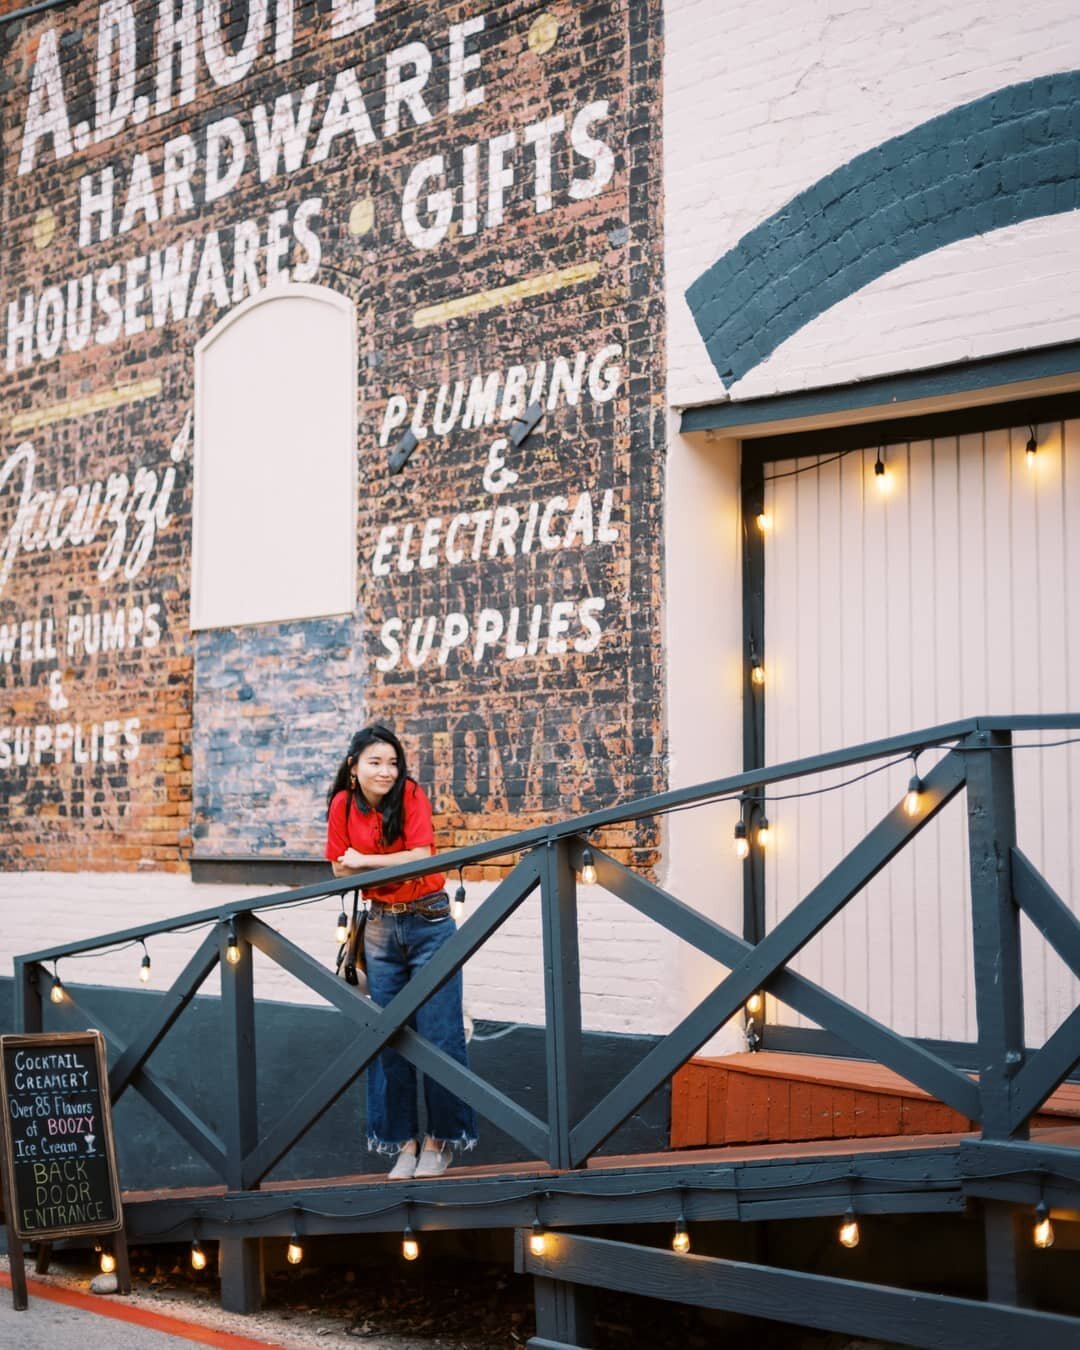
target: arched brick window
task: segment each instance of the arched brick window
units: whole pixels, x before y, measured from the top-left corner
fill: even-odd
[[[292,283],[267,289],[230,311],[195,347],[195,460],[192,557],[191,622],[192,629],[230,627],[353,612],[355,603],[356,511],[356,350],[354,305],[345,297],[324,287]]]

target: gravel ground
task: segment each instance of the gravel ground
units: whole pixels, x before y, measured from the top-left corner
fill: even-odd
[[[268,1271],[265,1310],[249,1317],[221,1311],[219,1289],[211,1268],[197,1276],[189,1269],[187,1247],[132,1248],[133,1290],[128,1302],[157,1313],[293,1350],[324,1350],[328,1347],[374,1350],[514,1350],[534,1333],[531,1279],[516,1275],[507,1264],[462,1259],[461,1254],[433,1251],[426,1245],[421,1261],[405,1264],[395,1252],[366,1252],[361,1264],[321,1264]],[[596,1291],[596,1347],[601,1350],[707,1350],[719,1343],[754,1346],[756,1350],[879,1350],[879,1343],[799,1330],[767,1322],[712,1325],[694,1310],[654,1300]],[[87,1250],[56,1253],[44,1281],[86,1292],[97,1269]],[[158,1344],[158,1338],[113,1341],[113,1346]],[[178,1346],[189,1343],[171,1338],[168,1343]]]

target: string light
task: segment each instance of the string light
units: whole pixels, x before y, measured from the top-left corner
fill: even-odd
[[[140,944],[143,948],[143,955],[140,966],[139,974],[138,978],[141,983],[145,984],[149,983],[151,976],[151,960],[144,941],[140,938]]]
[[[763,534],[768,533],[772,527],[772,515],[767,511],[763,510],[756,515],[756,524],[759,531]]]
[[[597,874],[594,855],[590,847],[586,844],[583,848],[581,857],[582,863],[580,875],[580,879],[583,884],[592,885],[597,882]]]
[[[58,975],[56,962],[54,962],[53,979],[49,994],[50,1000],[53,1004],[60,1004],[64,1002],[66,994],[63,984]]]
[[[741,817],[734,827],[734,847],[736,855],[739,860],[744,860],[749,856],[750,848],[745,821]]]
[[[226,952],[226,959],[228,963],[235,966],[241,961],[241,954],[235,929],[235,927],[230,923],[228,934]]]
[[[463,871],[459,868],[459,883],[455,891],[451,907],[452,916],[455,920],[459,920],[463,915],[465,907],[466,897],[466,892],[463,875]]]
[[[114,1254],[106,1250],[102,1250],[99,1263],[100,1271],[104,1274],[110,1274],[115,1272],[116,1268],[116,1260]]]
[[[301,1208],[295,1208],[291,1237],[286,1250],[286,1261],[292,1265],[299,1265],[303,1258],[303,1248],[298,1233],[299,1218],[302,1213]]]
[[[529,1239],[529,1245],[530,1253],[535,1256],[543,1256],[547,1249],[547,1234],[540,1222],[538,1217],[534,1222]]]
[[[750,1016],[755,1018],[761,1013],[764,1004],[763,995],[759,992],[754,992],[747,1000],[745,1007],[747,1012]]]
[[[1046,1202],[1042,1199],[1036,1207],[1036,1221],[1033,1231],[1033,1240],[1036,1247],[1042,1249],[1048,1249],[1054,1244],[1055,1236]]]
[[[849,1249],[853,1249],[859,1245],[860,1237],[859,1225],[853,1207],[849,1205],[839,1230],[838,1239],[841,1245]]]
[[[757,841],[760,847],[765,848],[768,846],[771,838],[771,830],[767,817],[762,816],[759,823],[757,833]]]
[[[349,933],[349,921],[343,906],[338,918],[336,930],[336,938],[339,944],[343,943],[347,940]]]
[[[411,1226],[406,1224],[402,1238],[402,1257],[408,1261],[415,1261],[420,1256],[420,1246],[417,1238]]]
[[[874,468],[875,480],[879,492],[882,496],[886,496],[891,492],[893,485],[893,474],[888,468],[883,457],[883,450],[879,448]]]
[[[760,688],[765,682],[765,668],[759,656],[754,640],[751,638],[749,645],[750,678],[752,685]]]
[[[683,1213],[680,1211],[675,1223],[675,1227],[671,1245],[674,1252],[681,1255],[689,1253],[691,1246],[690,1238]]]
[[[924,785],[919,775],[915,772],[909,780],[908,789],[904,799],[904,810],[908,816],[913,817],[919,815],[922,805],[922,796]]]
[[[190,1263],[193,1269],[197,1271],[203,1271],[207,1264],[207,1258],[197,1238],[192,1241],[190,1253]]]
[[[1038,446],[1036,434],[1034,426],[1029,426],[1030,437],[1025,446],[1025,457],[1027,468],[1031,470],[1035,469]]]

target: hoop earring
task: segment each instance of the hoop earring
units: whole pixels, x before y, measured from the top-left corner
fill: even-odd
[[[350,771],[349,780],[351,789],[355,790],[357,783],[357,779],[355,771]]]

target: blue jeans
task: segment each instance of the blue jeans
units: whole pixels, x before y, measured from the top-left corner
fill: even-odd
[[[456,925],[447,908],[446,917],[428,919],[412,911],[391,915],[374,903],[365,929],[365,950],[370,997],[380,1006],[387,1006],[408,982],[456,932]],[[368,1147],[382,1153],[396,1153],[408,1140],[420,1138],[415,1068],[397,1052],[387,1048],[367,1067]],[[462,976],[460,971],[422,1004],[408,1023],[417,1033],[463,1065],[468,1063],[462,1012]],[[476,1144],[477,1130],[474,1111],[444,1087],[423,1076],[427,1133],[442,1143],[468,1150]]]

